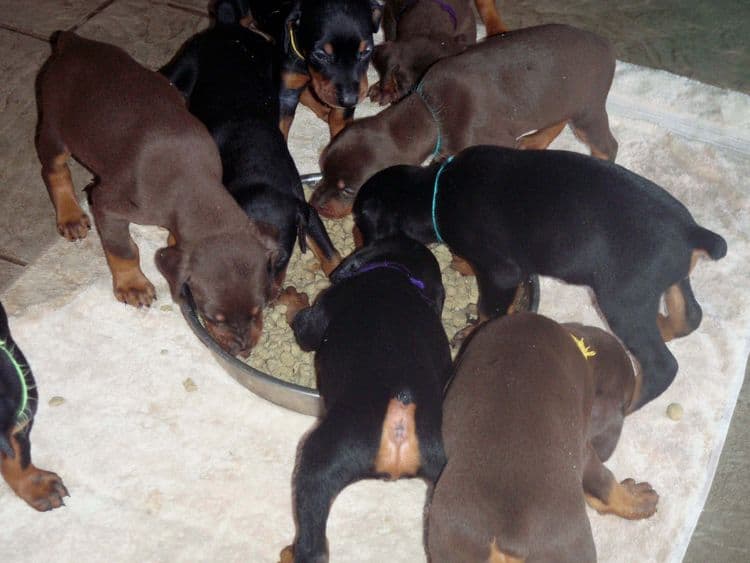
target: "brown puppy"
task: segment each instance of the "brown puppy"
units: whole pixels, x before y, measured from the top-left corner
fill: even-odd
[[[606,40],[592,33],[567,26],[554,24],[518,30],[491,37],[458,55],[442,59],[429,68],[415,91],[377,115],[355,121],[335,138],[324,151],[320,160],[323,177],[310,201],[325,217],[340,217],[349,214],[353,200],[364,181],[377,171],[395,164],[421,164],[431,153],[439,158],[454,154],[470,145],[485,144],[525,148],[546,148],[569,121],[578,136],[589,145],[593,156],[614,160],[618,145],[610,132],[605,103],[614,73],[615,61],[613,50]]]
[[[430,65],[441,58],[457,54],[476,43],[476,24],[470,0],[391,0],[385,4],[383,18],[384,42],[374,48],[372,63],[380,77],[380,81],[370,87],[369,96],[372,101],[384,105],[397,101],[407,94],[418,81]],[[488,36],[507,31],[498,14],[493,0],[476,0],[475,4],[484,21]]]
[[[601,329],[574,324],[562,325],[540,315],[521,313],[491,321],[472,336],[459,359],[444,401],[443,432],[447,461],[435,488],[428,514],[427,552],[434,563],[524,561],[584,562],[596,560],[596,552],[584,501],[601,513],[612,513],[628,519],[642,519],[654,514],[659,497],[648,483],[635,483],[631,478],[619,483],[603,464],[615,448],[636,381],[629,357],[615,338]]]
[[[155,298],[154,287],[140,270],[138,248],[129,236],[128,223],[162,226],[170,231],[170,246],[157,251],[156,264],[169,283],[173,298],[178,299],[187,285],[210,332],[223,348],[231,353],[247,355],[259,337],[262,327],[262,309],[279,290],[269,275],[275,258],[274,234],[262,232],[250,221],[221,183],[221,163],[215,143],[203,125],[187,111],[179,92],[162,76],[144,68],[115,46],[81,38],[70,32],[57,33],[53,53],[38,77],[38,103],[40,115],[37,136],[37,150],[44,180],[56,212],[59,233],[70,240],[84,239],[91,224],[78,203],[67,162],[72,155],[97,176],[89,191],[92,211],[112,275],[115,298],[134,306],[148,306]]]

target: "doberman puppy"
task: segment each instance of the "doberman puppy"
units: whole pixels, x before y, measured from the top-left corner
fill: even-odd
[[[5,309],[0,302],[0,473],[16,494],[38,511],[47,511],[64,505],[63,497],[70,496],[61,479],[57,474],[37,468],[31,461],[31,447],[30,436],[38,401],[38,394],[33,375],[24,355],[12,338]]]
[[[428,510],[426,548],[433,563],[499,562],[596,562],[596,552],[584,500],[601,513],[636,519],[648,518],[656,511],[658,496],[649,484],[627,479],[619,483],[603,464],[617,443],[635,380],[630,359],[615,337],[599,329],[580,325],[561,325],[543,316],[527,313],[492,320],[477,331],[463,349],[445,396],[443,431],[447,462],[435,487]]]
[[[306,304],[305,294],[296,294],[298,304],[290,306],[286,315],[303,350],[316,352],[315,361],[319,389],[326,412],[301,445],[293,480],[293,503],[297,532],[294,544],[282,550],[282,562],[322,562],[328,560],[326,524],[332,502],[344,487],[363,478],[394,479],[417,476],[433,483],[445,461],[440,435],[442,391],[451,371],[449,344],[440,320],[444,297],[439,267],[433,255],[421,244],[400,235],[378,241],[353,253],[332,273],[330,287],[320,294],[313,306],[298,310]]]
[[[454,159],[424,168],[402,165],[383,170],[366,183],[355,202],[355,223],[365,244],[400,231],[426,244],[441,238],[454,254],[468,261],[478,278],[480,321],[500,315],[514,296],[518,282],[533,273],[554,277],[572,284],[589,286],[594,291],[598,305],[613,331],[639,361],[645,377],[631,408],[641,407],[667,389],[677,373],[677,363],[663,341],[688,334],[700,325],[702,311],[692,292],[688,277],[700,255],[717,261],[728,251],[724,238],[698,225],[685,206],[656,184],[616,164],[569,151],[526,151],[482,145],[463,150]],[[658,314],[662,294],[669,316]]]
[[[468,46],[476,43],[476,24],[470,0],[391,0],[385,4],[383,19],[384,42],[375,47],[372,62],[380,77],[380,81],[370,87],[369,96],[372,101],[384,105],[397,101],[408,93],[432,63],[442,58],[460,53]],[[507,31],[498,14],[493,0],[475,0],[477,9],[484,19],[488,36]]]
[[[318,117],[328,122],[331,137],[335,136],[353,117],[355,106],[366,96],[368,85],[366,74],[373,50],[373,34],[378,30],[382,13],[382,4],[377,0],[298,0],[289,13],[283,33],[282,46],[285,55],[282,64],[280,128],[286,139],[292,123],[297,106],[300,101],[312,109]]]
[[[223,183],[250,219],[271,225],[279,232],[277,258],[271,273],[279,287],[282,283],[295,241],[304,253],[309,243],[327,274],[341,261],[318,214],[306,201],[297,169],[278,126],[279,112],[278,66],[275,62],[274,46],[265,36],[241,24],[241,12],[230,9],[235,2],[217,2],[214,6],[217,16],[213,27],[192,37],[170,63],[160,70],[181,92],[187,100],[189,110],[205,124],[218,146],[223,168]]]
[[[615,68],[614,52],[608,42],[597,35],[565,25],[545,25],[510,32],[488,38],[458,55],[439,60],[429,68],[414,92],[375,116],[357,120],[330,143],[321,156],[320,165],[323,176],[310,201],[323,216],[338,217],[348,214],[357,191],[372,174],[393,164],[421,164],[431,153],[439,159],[458,152],[468,146],[484,143],[523,148],[546,148],[569,121],[578,136],[589,145],[594,156],[614,160],[618,146],[609,129],[605,103]],[[521,137],[534,129],[536,133]]]
[[[247,355],[262,331],[262,310],[278,290],[271,275],[278,247],[275,231],[249,220],[221,183],[222,168],[216,145],[201,122],[189,114],[178,91],[160,74],[147,70],[116,46],[77,37],[73,32],[57,32],[52,54],[38,77],[38,103],[40,114],[36,142],[44,180],[56,212],[59,233],[70,240],[84,239],[90,226],[89,217],[78,204],[67,163],[72,155],[97,176],[89,191],[92,211],[113,279],[115,298],[135,306],[148,306],[155,298],[154,287],[140,270],[138,249],[129,234],[128,223],[162,226],[170,231],[169,246],[156,252],[156,264],[169,283],[173,298],[178,300],[187,284],[210,333],[228,353]]]

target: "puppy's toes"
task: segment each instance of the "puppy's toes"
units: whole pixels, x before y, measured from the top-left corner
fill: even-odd
[[[60,477],[55,473],[37,469],[28,478],[21,492],[21,496],[34,508],[39,511],[47,511],[64,506],[63,498],[69,494]]]
[[[628,478],[620,483],[628,492],[632,498],[630,515],[625,517],[631,519],[638,519],[647,518],[656,513],[659,496],[650,484],[646,482],[637,483],[632,479]]]
[[[310,306],[308,294],[299,292],[292,286],[287,286],[281,293],[277,302],[286,306],[286,317],[287,323],[291,325],[294,318],[299,311]]]
[[[86,214],[81,212],[80,216],[66,218],[61,220],[57,223],[57,229],[59,234],[70,241],[74,241],[86,238],[87,234],[91,227],[90,220]]]
[[[114,293],[116,298],[123,303],[140,308],[143,307],[149,307],[156,298],[156,294],[155,289],[149,281],[144,284],[119,287],[115,288]]]

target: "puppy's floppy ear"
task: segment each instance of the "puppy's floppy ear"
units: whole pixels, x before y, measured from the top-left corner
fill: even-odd
[[[179,301],[183,285],[187,280],[186,258],[181,250],[174,246],[159,249],[156,253],[155,260],[158,269],[167,280],[172,294],[173,300]]]
[[[268,266],[269,272],[275,273],[287,257],[284,249],[282,249],[279,243],[279,231],[275,226],[261,221],[254,221],[255,229],[255,235],[261,243],[265,251],[268,261]]]
[[[350,276],[383,252],[381,247],[374,245],[367,245],[357,250],[344,259],[341,264],[334,269],[329,276],[329,280],[333,284],[337,283]]]
[[[384,2],[381,0],[371,0],[373,30],[373,34],[379,29],[384,9]]]
[[[216,22],[220,24],[234,24],[239,23],[240,19],[247,15],[250,7],[247,1],[243,0],[215,0],[211,6],[210,11],[214,17]]]

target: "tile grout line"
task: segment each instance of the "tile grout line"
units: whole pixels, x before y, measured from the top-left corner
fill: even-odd
[[[80,27],[106,9],[117,0],[106,0],[92,11],[83,17],[79,22],[68,28],[68,31],[76,31]]]
[[[28,262],[22,259],[17,257],[11,253],[0,250],[0,261],[10,263],[19,266],[24,267],[28,266]]]

